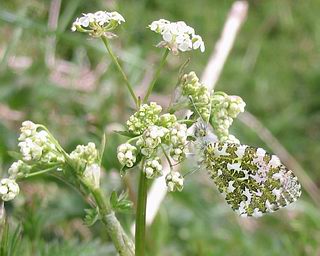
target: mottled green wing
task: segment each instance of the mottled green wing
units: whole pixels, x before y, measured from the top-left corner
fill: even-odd
[[[203,165],[208,171],[218,189],[224,196],[227,202],[231,207],[235,211],[241,216],[250,216],[259,217],[264,213],[276,211],[278,209],[284,207],[298,199],[301,194],[301,186],[292,171],[288,169],[282,164],[277,156],[269,154],[263,148],[256,148],[245,145],[222,143],[212,143],[207,145],[204,149]]]

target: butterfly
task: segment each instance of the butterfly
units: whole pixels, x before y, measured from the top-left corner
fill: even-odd
[[[230,207],[241,216],[246,217],[248,216],[259,217],[266,213],[273,212],[290,204],[298,199],[301,194],[301,186],[297,178],[292,171],[282,164],[279,158],[275,155],[269,154],[263,149],[250,146],[233,143],[222,143],[215,139],[210,130],[202,124],[197,124],[195,134],[199,139],[202,157],[200,161],[201,166],[208,171],[210,176]]]

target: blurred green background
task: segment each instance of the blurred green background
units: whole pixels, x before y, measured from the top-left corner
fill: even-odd
[[[71,0],[60,0],[44,1],[0,0],[0,159],[3,176],[13,159],[9,156],[8,151],[17,150],[17,137],[20,123],[26,119],[45,124],[68,151],[72,150],[77,144],[92,141],[98,143],[104,130],[108,132],[108,146],[103,161],[106,172],[103,183],[106,190],[121,190],[130,185],[135,192],[137,170],[130,172],[124,185],[118,175],[119,165],[116,160],[115,149],[124,139],[111,132],[120,128],[132,111],[129,96],[120,78],[106,53],[102,41],[69,31],[72,21],[83,12],[94,12],[98,10],[117,10],[126,18],[126,22],[118,31],[119,38],[113,40],[112,45],[119,56],[130,79],[142,95],[143,86],[161,56],[161,50],[154,47],[159,38],[145,28],[151,21],[161,18],[172,20],[183,20],[193,27],[206,43],[206,53],[194,52],[171,57],[156,86],[156,99],[162,99],[170,94],[176,82],[179,66],[190,56],[191,62],[187,69],[196,71],[200,76],[219,36],[233,1],[223,0],[176,1],[168,0],[124,0],[120,1],[96,0],[89,1]],[[251,0],[248,17],[237,38],[233,49],[227,61],[216,89],[241,96],[247,104],[247,110],[254,114],[265,125],[304,168],[315,184],[319,186],[320,122],[320,25],[319,18],[320,2],[316,0],[297,1],[289,0]],[[188,177],[183,192],[171,194],[167,196],[155,221],[148,231],[148,255],[320,255],[320,210],[305,191],[299,201],[286,209],[256,220],[239,219],[224,203],[206,174],[201,172]],[[79,196],[63,184],[49,178],[22,183],[21,195],[6,207],[13,227],[21,222],[23,232],[18,255],[115,255],[112,245],[99,225],[89,228],[82,224],[85,204]],[[237,120],[233,128],[234,134],[245,144],[266,147],[256,134]],[[119,217],[128,230],[134,217],[132,213],[124,213]]]

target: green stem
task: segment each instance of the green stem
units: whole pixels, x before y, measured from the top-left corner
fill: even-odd
[[[50,172],[58,168],[60,166],[53,166],[55,167],[51,167],[40,171],[29,173],[31,174],[27,174],[22,178],[24,179],[29,178],[40,175]]]
[[[127,77],[119,63],[117,58],[111,48],[109,44],[108,39],[104,36],[101,37],[101,38],[105,45],[112,59],[112,60],[115,64],[118,70],[121,74],[126,85],[136,105],[137,107],[138,105],[138,99],[135,94],[131,85]]]
[[[146,217],[147,195],[147,179],[144,172],[142,171],[141,170],[139,185],[138,197],[137,206],[136,218],[135,235],[135,255],[138,256],[144,256],[145,254],[145,237]],[[143,166],[142,164],[142,168],[143,170]]]
[[[127,235],[123,229],[120,223],[116,217],[114,212],[112,209],[108,200],[106,200],[101,189],[99,188],[93,188],[87,184],[87,185],[91,192],[99,209],[100,213],[102,217],[102,221],[105,225],[108,233],[112,240],[120,256],[134,256],[134,245],[130,238]]]
[[[165,63],[167,57],[169,53],[169,51],[170,50],[166,49],[163,55],[159,65],[155,73],[152,81],[149,86],[147,90],[147,92],[143,100],[144,104],[145,103],[147,102],[150,95],[156,82],[157,81],[161,71]]]

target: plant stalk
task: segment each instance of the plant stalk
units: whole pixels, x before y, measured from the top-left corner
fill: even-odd
[[[141,170],[139,185],[138,197],[137,206],[136,218],[135,235],[135,255],[140,256],[144,256],[145,254],[145,239],[146,217],[147,195],[147,179],[144,172],[142,171]]]
[[[159,65],[150,84],[147,90],[147,92],[143,100],[143,103],[145,103],[147,102],[150,95],[157,80],[158,80],[161,70],[162,70],[165,63],[167,57],[169,53],[169,51],[170,50],[166,49],[163,55]]]
[[[130,238],[127,235],[123,229],[120,223],[116,217],[114,211],[112,210],[108,200],[106,200],[100,188],[96,189],[90,189],[93,196],[100,211],[102,217],[102,221],[105,225],[108,233],[112,240],[120,256],[134,256],[134,245]]]
[[[138,106],[138,99],[135,94],[133,90],[133,88],[128,79],[117,58],[111,48],[108,41],[107,37],[103,36],[101,38],[105,45],[107,49],[107,50],[111,57],[113,62],[114,62],[118,70],[122,76],[125,83],[134,101],[136,106]]]

